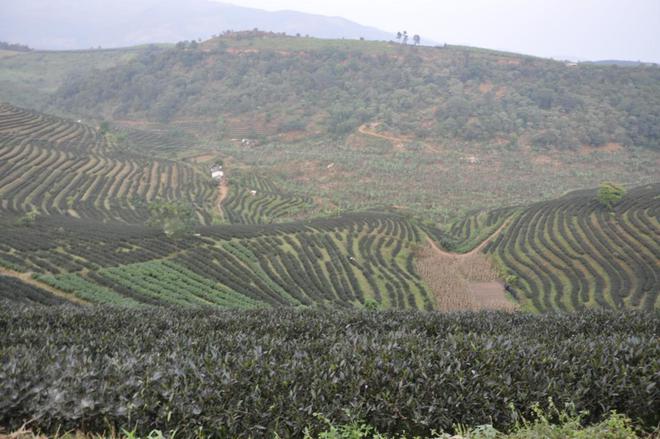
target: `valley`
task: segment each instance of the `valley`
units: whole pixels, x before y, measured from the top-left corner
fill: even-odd
[[[326,40],[254,30],[222,33],[206,40],[87,51],[1,51],[0,56],[0,395],[0,434],[26,427],[51,435],[61,430],[146,437],[156,432],[187,437],[312,437],[338,424],[376,429],[389,437],[424,436],[487,425],[508,432],[520,427],[519,419],[566,418],[570,408],[590,426],[618,413],[634,418],[635,429],[650,432],[658,422],[658,313],[660,305],[660,68],[641,63],[630,66],[567,62],[455,45],[421,46],[382,41]]]

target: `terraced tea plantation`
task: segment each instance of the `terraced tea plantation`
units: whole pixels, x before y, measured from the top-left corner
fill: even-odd
[[[157,199],[176,200],[194,205],[200,223],[210,223],[212,219],[213,203],[217,190],[209,177],[200,170],[187,164],[163,159],[154,159],[133,151],[127,144],[121,147],[95,129],[80,123],[17,108],[3,103],[0,107],[0,210],[7,213],[25,213],[36,209],[42,214],[55,214],[106,221],[110,220],[128,223],[141,223],[148,219],[147,203]]]
[[[244,167],[229,170],[229,190],[220,206],[217,201],[220,191],[204,165],[163,158],[185,138],[127,129],[109,136],[85,124],[0,104],[0,266],[6,276],[2,281],[3,297],[27,303],[104,303],[136,307],[155,305],[209,306],[227,308],[296,307],[348,308],[368,305],[389,308],[433,309],[447,302],[438,264],[450,265],[452,254],[426,260],[423,270],[416,271],[416,261],[434,255],[429,239],[449,251],[466,252],[490,238],[485,250],[495,262],[511,296],[524,310],[580,310],[587,307],[657,309],[660,280],[659,183],[634,189],[611,212],[597,203],[594,191],[579,191],[553,201],[489,211],[476,210],[444,231],[396,214],[372,212],[347,214],[342,217],[308,220],[319,211],[310,197],[285,192],[268,179]],[[183,239],[169,239],[160,229],[146,226],[150,201],[172,200],[193,206],[196,225]],[[503,289],[496,301],[509,310]],[[488,261],[477,258],[483,273],[490,270]],[[229,225],[210,226],[221,215]],[[483,281],[496,282],[493,276],[472,276]],[[469,303],[460,297],[453,297],[450,303]]]
[[[611,212],[597,202],[594,190],[575,192],[554,201],[535,204],[523,210],[499,238],[486,248],[506,270],[517,278],[512,282],[511,290],[520,303],[530,310],[581,310],[586,307],[657,309],[660,287],[660,184],[633,188]]]
[[[309,198],[283,192],[270,181],[250,173],[238,172],[232,172],[231,177],[230,193],[223,203],[222,208],[229,222],[233,224],[252,224],[269,223],[298,217],[313,206],[313,202]]]
[[[436,238],[452,250],[461,253],[473,248],[482,241],[496,232],[516,212],[517,208],[502,208],[494,210],[488,211],[479,210],[468,213],[463,219],[455,222],[444,236],[436,234]]]
[[[422,239],[420,230],[401,217],[374,213],[365,213],[330,219],[278,225],[238,225],[201,227],[195,236],[180,240],[169,239],[157,229],[134,225],[107,224],[61,217],[42,218],[30,227],[7,223],[0,241],[0,264],[18,272],[35,272],[40,282],[74,298],[91,303],[104,303],[134,306],[174,304],[188,306],[212,306],[238,308],[296,306],[339,307],[361,307],[371,299],[380,307],[430,309],[434,308],[434,298],[430,296],[413,266],[414,252]],[[22,294],[17,294],[16,300],[23,301]]]

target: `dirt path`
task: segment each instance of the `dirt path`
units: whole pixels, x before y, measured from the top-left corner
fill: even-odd
[[[0,275],[15,278],[25,283],[46,291],[56,296],[71,302],[79,304],[87,304],[87,302],[71,294],[55,288],[49,285],[31,277],[31,274],[18,272],[0,267]]]
[[[389,141],[396,142],[406,142],[410,141],[410,139],[398,137],[387,135],[373,131],[369,130],[368,124],[367,126],[366,124],[359,127],[358,130],[361,134],[364,134],[369,136],[381,138]]]
[[[402,151],[405,150],[403,144],[405,143],[414,141],[415,140],[407,137],[399,137],[380,133],[373,131],[374,127],[367,124],[363,124],[358,128],[358,132],[365,135],[379,138],[393,142],[395,149]],[[422,145],[428,150],[434,152],[438,152],[438,148],[435,146],[423,141],[417,141]]]
[[[229,187],[228,182],[226,177],[224,178],[223,178],[219,186],[218,191],[217,209],[221,215],[223,214],[222,207],[222,205],[229,193]]]

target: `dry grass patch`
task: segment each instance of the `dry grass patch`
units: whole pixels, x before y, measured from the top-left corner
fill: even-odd
[[[431,289],[436,301],[436,308],[441,311],[453,311],[489,309],[513,311],[519,307],[507,299],[503,284],[498,278],[497,274],[487,256],[481,253],[477,252],[466,255],[454,255],[441,252],[429,245],[419,251],[415,263],[417,271]]]

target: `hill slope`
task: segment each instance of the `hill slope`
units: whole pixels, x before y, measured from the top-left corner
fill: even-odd
[[[428,48],[364,41],[289,38],[265,33],[246,32],[225,35],[196,46],[171,49],[148,47],[109,51],[15,53],[0,60],[0,93],[10,101],[49,112],[114,121],[116,136],[130,138],[129,149],[147,141],[162,159],[207,154],[231,160],[231,164],[272,181],[286,197],[313,201],[327,211],[399,207],[434,221],[445,223],[475,209],[489,209],[551,199],[571,190],[597,186],[604,178],[632,186],[657,182],[660,68],[575,65],[511,54],[460,47]],[[257,140],[245,147],[239,139]],[[43,80],[42,70],[54,73]],[[309,212],[306,200],[299,206]]]
[[[340,136],[351,132],[364,123],[377,123],[381,129],[425,139],[549,147],[574,148],[584,145],[598,146],[613,143],[659,148],[660,142],[660,69],[653,67],[622,68],[590,65],[568,66],[560,62],[489,51],[457,47],[437,48],[404,46],[391,43],[331,41],[286,37],[254,32],[227,35],[194,47],[149,51],[128,64],[82,77],[71,78],[59,91],[55,103],[69,110],[166,121],[180,117],[204,117],[210,113],[228,118],[249,119],[265,115],[270,133],[307,129]]]
[[[443,223],[473,209],[494,208],[550,199],[570,190],[597,186],[604,178],[633,185],[657,182],[660,139],[660,69],[651,67],[570,66],[554,61],[461,47],[426,48],[366,41],[320,40],[250,32],[226,35],[194,47],[146,50],[134,61],[90,75],[72,76],[58,91],[51,105],[74,113],[93,114],[122,123],[170,126],[206,139],[210,150],[277,182],[283,191],[322,200],[324,205],[348,209],[380,208],[393,205]],[[258,139],[248,147],[231,139]]]
[[[510,276],[511,292],[523,305],[536,310],[579,310],[585,307],[621,308],[628,307],[652,310],[659,307],[660,277],[660,184],[638,187],[630,191],[612,212],[598,204],[594,191],[579,191],[553,201],[535,204],[524,210],[497,240],[487,246],[487,250]]]
[[[41,217],[31,226],[17,225],[10,216],[1,217],[3,232],[0,242],[0,265],[16,271],[36,273],[39,281],[87,303],[110,303],[132,306],[177,304],[181,306],[256,307],[306,306],[323,307],[361,307],[370,299],[381,307],[432,309],[435,304],[413,266],[414,251],[422,236],[421,230],[400,217],[373,213],[366,213],[310,222],[252,226],[215,226],[197,229],[197,234],[182,240],[170,239],[157,229],[134,225],[108,224],[55,216]],[[29,300],[28,291],[18,295],[15,300]]]
[[[22,214],[36,209],[42,214],[55,214],[132,223],[143,223],[149,219],[148,203],[161,199],[186,202],[193,206],[201,223],[210,223],[213,211],[212,204],[216,194],[216,189],[209,176],[190,164],[153,158],[153,153],[126,148],[118,144],[116,139],[82,123],[21,109],[8,104],[0,104],[0,213]]]

